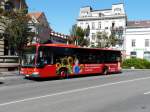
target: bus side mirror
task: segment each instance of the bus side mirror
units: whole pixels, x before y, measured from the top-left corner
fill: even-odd
[[[44,60],[43,64],[46,65],[47,64],[47,60]]]

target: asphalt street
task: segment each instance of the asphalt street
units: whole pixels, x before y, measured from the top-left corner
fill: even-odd
[[[12,77],[8,78],[0,79],[1,84],[0,85],[0,112],[150,112],[150,70],[138,70],[132,71],[124,71],[120,74],[115,74],[104,76],[90,76],[86,77],[74,78],[62,80],[57,80],[37,81],[27,80],[20,76]]]

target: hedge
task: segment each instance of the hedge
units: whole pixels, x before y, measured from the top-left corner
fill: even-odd
[[[122,68],[129,68],[134,67],[136,69],[150,69],[150,62],[144,59],[134,58],[130,58],[132,59],[127,59],[123,61],[122,66]]]

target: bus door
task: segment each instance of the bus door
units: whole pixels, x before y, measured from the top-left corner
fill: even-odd
[[[37,61],[37,68],[39,69],[40,73],[42,76],[43,77],[49,77],[55,75],[55,71],[54,73],[55,69],[55,67],[53,63],[53,53],[51,49],[51,47],[45,46],[41,46],[40,48],[39,46]]]

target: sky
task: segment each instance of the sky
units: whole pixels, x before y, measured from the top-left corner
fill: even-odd
[[[111,9],[112,4],[120,3],[124,3],[125,7],[125,9],[128,19],[128,21],[133,20],[150,20],[150,0],[26,0],[27,4],[29,8],[29,12],[44,12],[51,27],[54,31],[59,32],[65,34],[69,34],[70,32],[70,30],[73,24],[75,24],[79,14],[80,8],[86,6],[90,6],[94,9],[92,10],[107,9]]]

